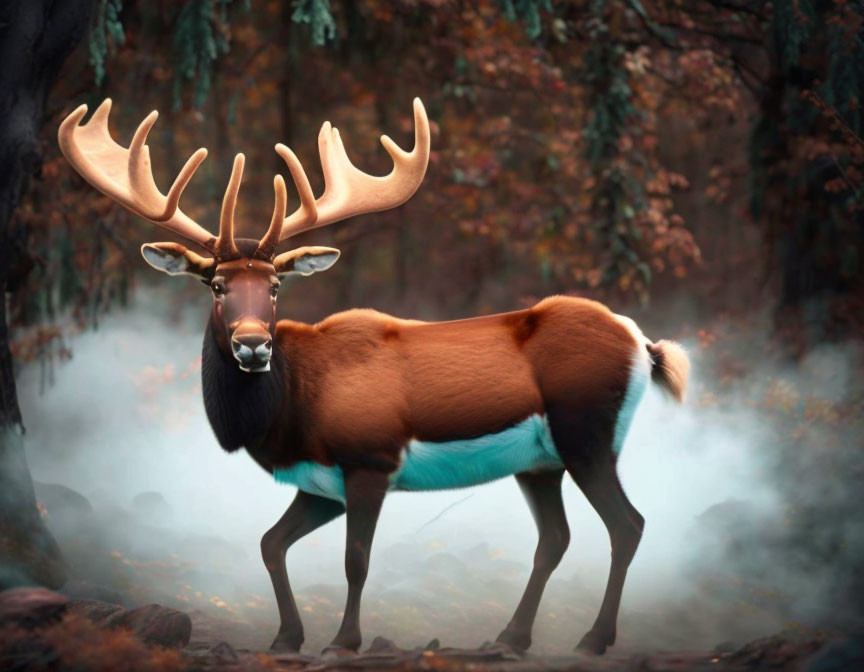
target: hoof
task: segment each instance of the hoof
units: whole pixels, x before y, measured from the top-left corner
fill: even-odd
[[[276,654],[298,654],[303,641],[302,639],[298,640],[282,634],[278,634],[270,646],[269,652]]]
[[[337,644],[330,644],[322,650],[321,657],[328,660],[353,657],[357,655],[358,644],[357,648],[350,648]]]
[[[525,652],[516,649],[511,645],[501,642],[486,642],[478,648],[484,655],[495,657],[501,660],[510,660],[515,661],[522,660],[525,656]]]
[[[531,638],[530,634],[513,632],[506,629],[500,633],[496,639],[496,643],[505,645],[510,647],[513,651],[521,654],[527,651],[531,644]]]
[[[583,637],[575,649],[576,652],[584,653],[594,655],[603,655],[611,642],[606,637],[594,630],[590,630]]]

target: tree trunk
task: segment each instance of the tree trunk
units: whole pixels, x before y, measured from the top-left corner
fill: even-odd
[[[777,273],[780,294],[775,316],[775,329],[792,356],[799,357],[819,342],[846,339],[860,328],[860,294],[864,278],[864,209],[854,195],[860,188],[847,179],[843,166],[854,159],[852,142],[845,151],[836,149],[839,132],[827,113],[819,109],[806,94],[819,91],[823,84],[833,91],[832,59],[837,57],[831,48],[833,27],[830,2],[813,3],[814,17],[807,19],[808,35],[794,68],[783,60],[791,36],[778,25],[769,43],[770,73],[760,100],[760,118],[752,134],[750,151],[753,174],[752,211],[764,226],[770,274]],[[831,103],[850,128],[860,128],[860,111],[839,97]],[[842,57],[850,60],[860,58],[861,48]],[[854,93],[846,92],[845,97],[854,100]],[[839,186],[827,188],[832,182]]]
[[[56,588],[65,581],[65,570],[59,548],[38,513],[32,482],[24,453],[22,418],[16,392],[6,313],[6,292],[15,291],[32,265],[27,251],[26,230],[13,217],[16,206],[31,177],[41,166],[41,158],[38,134],[42,125],[46,98],[62,64],[86,32],[93,0],[12,0],[0,4],[0,291],[2,295],[0,303],[0,589],[28,583],[39,583]]]

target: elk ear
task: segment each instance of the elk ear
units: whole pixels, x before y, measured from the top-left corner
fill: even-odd
[[[326,247],[314,247],[304,246],[279,255],[272,261],[279,277],[294,273],[306,276],[329,269],[338,259],[341,253],[338,249]]]
[[[208,281],[212,278],[215,266],[215,260],[211,258],[205,258],[189,250],[182,245],[170,242],[150,243],[142,245],[141,253],[147,263],[154,268],[170,275],[191,275]]]

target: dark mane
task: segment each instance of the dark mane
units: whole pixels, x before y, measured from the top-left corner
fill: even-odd
[[[282,403],[286,384],[283,357],[279,348],[274,348],[270,373],[252,374],[241,371],[234,360],[223,355],[218,346],[213,331],[212,323],[208,323],[204,338],[202,353],[202,390],[206,414],[217,439],[224,450],[234,452],[240,448],[252,446],[262,439],[275,421]]]

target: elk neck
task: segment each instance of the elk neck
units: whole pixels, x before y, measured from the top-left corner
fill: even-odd
[[[204,337],[202,353],[202,389],[206,413],[217,439],[224,450],[232,452],[245,447],[256,460],[255,449],[275,430],[290,424],[284,406],[289,396],[287,362],[278,344],[274,344],[270,371],[265,373],[249,373],[241,371],[230,351],[224,325],[211,314]],[[268,471],[271,465],[261,463]]]

